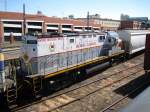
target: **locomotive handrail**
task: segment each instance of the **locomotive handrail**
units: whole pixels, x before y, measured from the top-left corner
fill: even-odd
[[[5,70],[5,74],[7,74],[7,75],[5,75],[6,80],[7,79],[11,79],[15,81],[15,86],[17,82],[16,79],[16,69],[15,65],[14,65],[9,62],[8,64],[9,68],[8,66],[9,71],[8,75],[6,72]]]
[[[31,71],[31,75],[33,75],[33,73],[32,66],[30,62],[28,62],[27,64],[28,68],[27,66],[28,70],[28,75],[30,75],[30,69]]]
[[[12,73],[13,77],[15,84],[14,82],[15,86],[17,86],[17,82],[16,77],[17,79],[16,72],[16,68],[17,67],[13,66],[13,72],[12,70],[13,74]]]

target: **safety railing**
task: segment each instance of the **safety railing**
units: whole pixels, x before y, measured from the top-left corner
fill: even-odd
[[[72,66],[79,65],[86,62],[88,59],[88,61],[93,60],[98,57],[99,57],[100,50],[99,52],[100,47],[96,47],[94,48],[88,48],[85,50],[86,49],[81,49],[78,51],[69,51],[64,53],[64,55],[60,53],[55,54],[51,54],[51,57],[47,60],[49,61],[47,61],[46,57],[44,61],[46,62],[42,62],[40,63],[38,62],[40,66],[39,69],[40,67],[40,74],[45,75],[52,72],[56,72],[62,69],[68,68]],[[64,56],[63,58],[61,57]],[[77,53],[74,53],[75,52]],[[67,61],[64,61],[65,60]],[[64,65],[61,65],[62,64]]]

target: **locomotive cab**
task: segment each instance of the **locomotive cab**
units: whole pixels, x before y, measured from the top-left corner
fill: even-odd
[[[37,38],[33,36],[26,36],[24,42],[23,46],[21,48],[21,56],[24,60],[25,62],[29,61],[32,57],[36,57],[37,53],[37,47],[38,41],[37,43]]]
[[[106,36],[105,37],[103,46],[101,51],[101,55],[103,55],[108,56],[109,54],[109,56],[114,54],[115,53],[119,51],[121,51],[121,46],[120,46],[122,41],[121,40],[120,38],[119,40],[119,36],[116,32],[112,31],[108,31],[110,32],[106,32]]]
[[[38,52],[37,48],[38,50],[37,46],[38,48],[37,43],[38,45],[37,37],[29,35],[27,35],[24,39],[24,43],[21,48],[20,56],[22,60],[22,64],[21,69],[22,67],[23,71],[27,71],[30,72],[28,71],[32,72],[30,71],[34,72],[31,74],[36,73],[34,69],[32,70],[26,70],[28,69],[27,66],[30,66],[32,65],[31,60],[35,57],[37,57]],[[31,67],[34,68],[36,67]],[[31,65],[28,65],[30,64],[31,64]]]

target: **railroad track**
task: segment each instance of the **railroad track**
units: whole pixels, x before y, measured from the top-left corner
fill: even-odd
[[[134,75],[139,72],[143,70],[139,70],[138,72],[130,74],[130,75],[120,78],[120,79],[113,82],[104,86],[89,93],[81,97],[67,103],[59,106],[50,110],[51,111],[53,111],[63,107],[67,105],[75,102],[83,99],[87,97],[87,96],[91,96],[90,95],[99,91],[105,88],[112,86],[112,85],[121,81],[125,79],[131,77],[129,76]]]
[[[38,104],[47,100],[52,99],[58,99],[62,96],[66,96],[67,93],[72,93],[70,92],[76,91],[82,88],[83,89],[85,89],[83,88],[91,85],[100,81],[109,79],[110,78],[118,75],[124,72],[124,71],[128,71],[137,67],[143,64],[144,63],[141,63],[134,66],[130,67],[129,67],[123,70],[121,70],[106,77],[97,79],[97,80],[92,81],[87,83],[71,89],[67,91],[57,94],[44,98],[43,99],[33,103],[17,108],[12,109],[12,111],[18,111],[29,107],[33,105]],[[52,108],[48,110],[51,111],[52,111],[60,108],[72,103],[80,100],[83,99],[88,96],[94,93],[103,89],[112,85],[125,79],[133,75],[134,75],[139,72],[143,70],[142,69],[140,66],[138,71],[133,73],[132,71],[129,75],[119,78],[119,79],[112,82],[111,83],[99,88],[89,92],[90,93],[84,94],[86,95],[81,95],[81,97],[75,98],[71,97],[73,98],[70,98],[70,100],[65,102],[65,103],[55,106]],[[52,102],[54,102],[53,100]]]

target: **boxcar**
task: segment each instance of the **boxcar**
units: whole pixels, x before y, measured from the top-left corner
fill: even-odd
[[[119,37],[122,39],[124,48],[123,48],[126,52],[127,53],[130,55],[137,52],[145,49],[145,44],[146,34],[150,33],[150,31],[148,30],[120,30],[119,32],[118,30]]]

